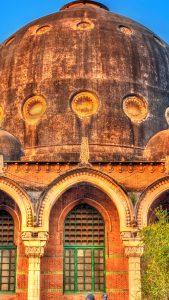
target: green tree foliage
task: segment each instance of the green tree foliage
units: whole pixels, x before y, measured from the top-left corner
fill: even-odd
[[[168,211],[164,210],[157,209],[155,212],[156,222],[144,228],[141,232],[142,237],[144,242],[144,254],[142,258],[142,291],[143,299],[148,300],[160,300],[169,299],[169,220]]]

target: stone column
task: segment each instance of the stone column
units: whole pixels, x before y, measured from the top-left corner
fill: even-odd
[[[47,234],[42,234],[42,233],[37,236],[37,238],[33,237],[32,238],[32,233],[24,233],[23,236],[23,240],[24,242],[26,255],[28,256],[28,300],[40,300],[40,260],[41,256],[43,256],[46,243],[47,239]]]
[[[141,257],[143,253],[143,243],[139,236],[139,234],[138,229],[132,227],[131,231],[125,232],[121,232],[121,236],[125,250],[125,254],[128,258],[129,274],[129,300],[141,300],[141,268],[140,264],[141,260]]]
[[[141,246],[128,246],[126,247],[125,248],[125,254],[128,258],[129,260],[129,300],[141,300],[141,277],[140,262],[141,256],[143,252],[143,247]]]

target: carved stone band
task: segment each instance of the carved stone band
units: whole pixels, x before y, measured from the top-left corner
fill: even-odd
[[[126,246],[125,249],[125,255],[128,257],[141,257],[143,254],[143,246]]]

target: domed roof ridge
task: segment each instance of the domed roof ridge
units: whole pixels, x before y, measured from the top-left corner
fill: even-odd
[[[103,4],[99,2],[88,0],[75,0],[77,1],[73,1],[66,4],[60,9],[61,11],[64,10],[75,7],[82,6],[86,6],[86,5],[98,7],[109,11],[109,8]]]

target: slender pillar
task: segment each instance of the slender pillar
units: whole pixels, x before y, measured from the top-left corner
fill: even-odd
[[[138,230],[133,228],[134,229],[128,232],[121,232],[121,236],[125,250],[125,254],[128,258],[129,278],[129,300],[141,300],[141,268],[140,264],[141,260],[141,257],[143,253],[143,243],[139,236],[139,234]]]
[[[24,243],[26,252],[26,254],[28,257],[28,300],[40,300],[40,264],[41,256],[43,256],[46,243],[47,239],[47,234],[42,234],[41,232],[37,238],[31,237],[32,233],[24,233],[23,236]],[[27,237],[30,236],[29,238]]]
[[[143,247],[127,246],[129,247],[125,247],[125,254],[129,259],[129,300],[141,300],[141,277],[140,262],[141,256],[143,252]]]
[[[29,259],[28,280],[28,300],[36,300],[40,299],[40,256],[36,256],[32,255],[27,259]]]

